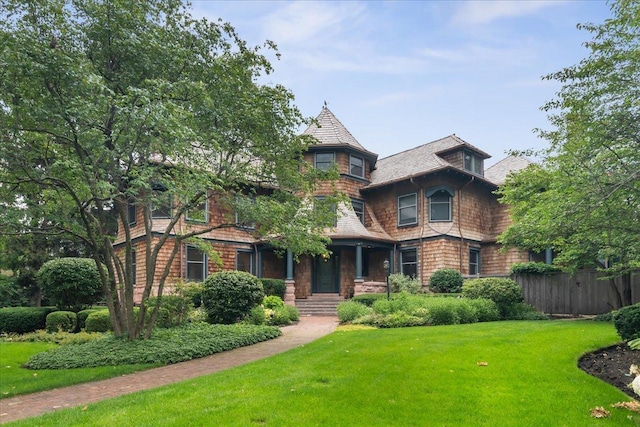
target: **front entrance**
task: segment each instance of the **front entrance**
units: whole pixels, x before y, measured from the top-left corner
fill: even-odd
[[[338,257],[330,256],[329,258],[315,257],[314,262],[314,266],[312,288],[312,293],[339,293],[339,266]]]

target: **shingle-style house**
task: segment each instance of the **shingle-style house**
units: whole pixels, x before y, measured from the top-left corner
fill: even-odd
[[[286,301],[291,304],[315,294],[334,294],[345,298],[358,293],[384,291],[386,274],[383,264],[387,259],[390,272],[399,272],[416,277],[426,286],[433,271],[446,267],[457,269],[465,276],[507,274],[511,263],[528,260],[528,254],[515,250],[501,252],[495,238],[510,224],[507,208],[499,204],[494,193],[510,171],[525,167],[529,162],[521,158],[509,157],[485,170],[484,161],[489,155],[453,134],[449,136],[382,159],[361,145],[325,105],[314,123],[304,133],[315,137],[318,142],[304,155],[310,164],[322,169],[337,165],[341,177],[335,186],[351,199],[350,206],[338,206],[339,216],[336,226],[326,232],[331,239],[329,258],[302,256],[295,264],[290,253],[283,259],[240,227],[215,230],[202,236],[221,256],[224,269],[249,271],[259,277],[282,278],[287,282]],[[201,280],[217,269],[199,249],[187,245],[181,249],[181,257],[172,267],[170,277],[176,279]],[[219,205],[209,203],[197,220],[210,222],[221,221],[225,213]],[[133,227],[133,234],[142,237],[145,231]],[[161,212],[155,220],[162,226]],[[138,268],[138,277],[145,272],[143,268]],[[323,196],[321,188],[316,196]]]

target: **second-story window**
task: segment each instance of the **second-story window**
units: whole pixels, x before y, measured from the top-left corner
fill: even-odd
[[[350,175],[362,178],[364,177],[364,159],[356,156],[350,155],[350,160],[349,173]]]
[[[429,201],[429,222],[448,222],[452,221],[452,195],[449,189],[438,189],[433,191],[427,192],[427,196]]]
[[[206,223],[208,220],[208,201],[206,198],[203,202],[187,210],[185,216],[187,221],[196,222],[201,222]]]
[[[136,207],[135,202],[134,200],[128,200],[127,205],[127,216],[128,222],[130,226],[135,226],[136,224],[136,219],[137,211]]]
[[[418,220],[417,197],[417,193],[413,193],[398,197],[398,226],[412,225],[417,224]]]
[[[333,152],[327,153],[315,153],[315,168],[319,170],[326,171],[330,169],[334,165],[335,161],[335,156]]]
[[[364,216],[364,202],[360,200],[357,200],[353,199],[351,200],[353,209],[356,215],[360,220],[360,222],[364,225],[365,221]]]

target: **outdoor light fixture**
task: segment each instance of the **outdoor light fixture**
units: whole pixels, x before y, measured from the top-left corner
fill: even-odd
[[[385,270],[386,280],[387,300],[391,299],[390,298],[390,292],[389,279],[390,261],[386,258],[383,262],[383,269]]]

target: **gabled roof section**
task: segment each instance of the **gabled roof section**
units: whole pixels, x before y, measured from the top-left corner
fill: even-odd
[[[315,146],[320,146],[324,145],[331,146],[342,146],[352,148],[364,153],[378,157],[374,154],[365,149],[325,105],[324,105],[321,112],[316,118],[317,123],[313,123],[304,131],[303,135],[310,135],[316,138],[320,142]]]
[[[523,157],[517,156],[509,156],[485,170],[484,178],[497,185],[501,185],[505,183],[507,178],[510,173],[518,171],[527,167],[533,162]]]
[[[454,134],[448,136],[385,158],[378,160],[376,170],[372,173],[371,184],[364,188],[376,187],[423,175],[443,169],[450,168],[458,170],[462,170],[440,157],[440,154],[452,151],[452,150],[466,148],[475,152],[486,158],[490,157],[488,154],[458,137]]]
[[[390,237],[378,223],[374,216],[369,212],[373,221],[372,227],[367,228],[363,225],[350,204],[341,203],[338,208],[339,213],[336,227],[327,231],[326,235],[332,239],[357,239],[373,241],[394,242],[394,239]]]

